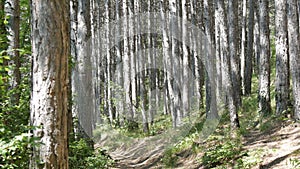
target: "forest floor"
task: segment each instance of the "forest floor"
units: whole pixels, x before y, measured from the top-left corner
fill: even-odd
[[[254,165],[250,165],[245,168],[270,169],[291,169],[299,167],[300,153],[300,124],[289,120],[276,124],[270,127],[263,132],[256,127],[249,131],[241,137],[241,142],[243,151],[247,151],[250,155],[246,156],[256,156],[256,162]],[[139,138],[134,140],[134,144],[131,147],[121,146],[107,153],[115,160],[115,168],[126,169],[131,168],[144,169],[153,168],[168,168],[162,163],[162,159],[164,155],[164,148],[162,140],[157,140],[154,144],[155,146],[149,149],[145,150],[145,147],[149,147],[147,141],[150,138]],[[174,166],[169,168],[180,168],[184,169],[205,168],[199,159],[204,155],[204,151],[205,149],[196,153],[190,147],[175,153],[176,159]],[[250,162],[252,157],[247,157]],[[211,144],[206,142],[201,144]]]

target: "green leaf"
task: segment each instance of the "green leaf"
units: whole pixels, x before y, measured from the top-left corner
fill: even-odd
[[[10,56],[6,55],[2,57],[5,58],[3,59],[10,60]]]
[[[4,22],[5,26],[6,25],[9,23],[7,19],[5,19]]]

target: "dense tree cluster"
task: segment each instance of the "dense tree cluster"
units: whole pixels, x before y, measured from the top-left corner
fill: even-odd
[[[257,1],[251,0],[238,1],[234,0],[171,0],[167,1],[159,0],[138,1],[114,0],[109,1],[87,0],[34,0],[30,2],[25,0],[0,0],[0,131],[1,137],[0,146],[7,148],[10,140],[30,131],[31,144],[36,143],[35,138],[39,139],[41,144],[30,149],[28,144],[22,145],[28,147],[18,153],[31,153],[30,168],[68,168],[68,142],[71,138],[69,133],[76,133],[72,139],[91,138],[98,125],[106,123],[114,128],[126,128],[131,131],[141,128],[144,133],[149,133],[157,116],[165,115],[171,118],[173,128],[182,127],[188,118],[193,118],[195,114],[200,117],[204,115],[208,119],[219,119],[224,112],[229,114],[231,130],[236,131],[240,126],[238,114],[243,104],[243,98],[254,94],[258,97],[257,110],[261,118],[274,114],[278,116],[291,114],[295,120],[300,120],[300,3],[296,0]],[[3,157],[8,151],[1,151],[0,161],[12,161]],[[258,81],[258,91],[253,91],[254,81]],[[18,167],[26,165],[22,159]],[[272,87],[276,89],[272,99]],[[272,106],[273,99],[276,105]],[[0,166],[6,166],[0,162]]]

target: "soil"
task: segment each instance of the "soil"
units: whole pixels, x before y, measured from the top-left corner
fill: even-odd
[[[290,121],[288,121],[275,126],[264,132],[259,131],[258,129],[254,129],[242,138],[245,151],[246,150],[263,150],[261,162],[251,168],[258,169],[293,169],[290,159],[300,159],[300,124]],[[122,169],[137,168],[137,169],[160,168],[165,168],[161,163],[164,151],[164,147],[161,140],[157,140],[154,147],[147,150],[143,150],[147,144],[147,138],[145,139],[135,139],[134,144],[130,147],[120,147],[108,153],[116,162],[115,168]],[[204,168],[199,161],[203,153],[195,154],[190,150],[188,149],[176,154],[175,154],[178,158],[175,168],[182,169]],[[101,146],[99,143],[97,146]]]

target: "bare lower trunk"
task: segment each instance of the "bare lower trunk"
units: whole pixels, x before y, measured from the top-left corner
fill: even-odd
[[[31,125],[40,127],[33,131],[33,136],[41,139],[41,145],[37,147],[34,147],[30,163],[30,168],[34,169],[39,168],[50,169],[54,169],[58,168],[63,169],[68,169],[67,127],[68,111],[68,58],[70,55],[70,36],[69,1],[56,0],[52,1],[47,1],[33,0],[31,1],[32,17],[32,48],[33,64],[31,106],[31,118],[30,116]]]
[[[288,5],[288,17],[287,15],[288,21],[288,30],[289,48],[290,64],[290,68],[292,79],[293,94],[294,100],[294,118],[298,120],[300,119],[300,67],[300,56],[299,58],[300,51],[299,42],[300,44],[299,25],[299,15],[297,12],[297,0],[289,0],[287,1]]]
[[[286,0],[279,0],[275,1],[275,15],[276,37],[276,80],[275,84],[276,88],[276,114],[279,115],[282,113],[286,112],[288,110],[289,94],[289,63],[288,48],[288,44],[287,19]]]
[[[259,20],[260,20],[259,24],[260,30],[260,56],[258,62],[259,60],[258,66],[259,64],[259,112],[263,114],[264,115],[268,114],[271,112],[270,99],[270,40],[269,35],[270,37],[269,24],[269,6],[268,0],[261,0],[259,4]]]

